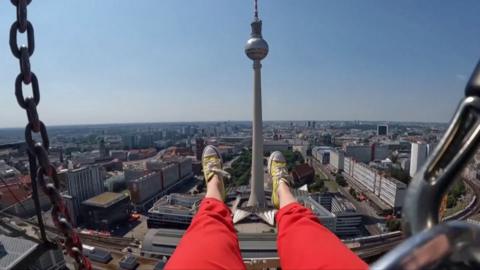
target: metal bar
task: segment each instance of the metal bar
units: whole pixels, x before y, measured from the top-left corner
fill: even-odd
[[[448,265],[464,263],[471,269],[479,269],[479,265],[477,259],[480,248],[480,227],[475,225],[457,221],[453,221],[439,225],[430,230],[425,231],[407,240],[395,248],[372,265],[370,269],[386,270],[401,269],[430,269],[430,267],[438,267],[448,262]]]
[[[439,222],[439,216],[438,212],[441,199],[456,178],[472,156],[480,143],[480,97],[466,97],[460,104],[447,131],[434,152],[423,167],[419,170],[410,184],[406,195],[404,208],[405,228],[407,234],[414,234],[433,227]]]

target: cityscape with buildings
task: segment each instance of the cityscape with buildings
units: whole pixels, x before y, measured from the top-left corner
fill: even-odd
[[[225,204],[230,208],[234,228],[238,236],[241,254],[248,269],[279,269],[280,261],[276,243],[278,231],[275,216],[277,212],[272,202],[273,184],[267,172],[267,160],[271,153],[279,150],[285,157],[293,195],[298,202],[312,211],[320,223],[339,238],[349,248],[367,263],[372,263],[404,241],[409,236],[402,224],[408,187],[443,142],[444,133],[454,130],[447,122],[353,120],[359,117],[353,114],[350,120],[326,120],[322,115],[312,119],[274,121],[265,119],[262,105],[269,96],[262,95],[262,86],[279,78],[262,80],[263,62],[268,57],[279,57],[278,52],[271,53],[266,40],[257,1],[255,0],[250,35],[245,31],[246,44],[243,50],[251,66],[243,67],[250,72],[252,103],[244,106],[250,113],[250,120],[152,122],[147,120],[136,123],[48,125],[48,136],[36,110],[29,108],[40,102],[30,97],[24,101],[29,123],[26,128],[0,128],[0,269],[27,269],[36,270],[77,269],[78,258],[87,257],[94,269],[163,269],[190,225],[206,193],[206,187],[202,165],[202,153],[207,145],[214,145],[223,159],[223,169],[232,177],[223,179],[225,187]],[[471,224],[480,224],[480,173],[480,151],[477,151],[441,199],[438,215],[442,221],[463,220]],[[195,118],[195,113],[189,106],[196,101],[185,98],[180,109]],[[152,114],[168,113],[168,108],[151,108]],[[45,91],[42,99],[58,98]],[[136,110],[129,104],[118,111]],[[71,247],[81,242],[81,249],[75,251]],[[29,1],[11,1],[16,6]],[[51,184],[45,184],[44,175],[49,177]],[[377,119],[385,118],[379,111]],[[35,81],[31,81],[36,96]],[[26,65],[21,61],[23,74]],[[29,52],[22,47],[23,55]]]
[[[152,266],[166,262],[195,214],[205,191],[200,159],[205,145],[217,145],[232,177],[227,183],[227,203],[231,209],[243,256],[247,263],[268,266],[279,266],[275,241],[276,228],[269,199],[264,199],[263,207],[251,207],[248,202],[251,197],[252,127],[249,122],[226,122],[130,124],[54,127],[50,129],[51,144],[50,159],[58,170],[62,195],[83,243],[90,248],[92,255],[86,255],[97,265],[119,264],[126,251],[138,262]],[[272,191],[271,183],[265,173],[265,160],[272,151],[282,151],[287,158],[294,183],[296,198],[315,213],[322,224],[338,236],[363,258],[371,261],[402,240],[400,221],[406,188],[417,169],[425,163],[430,151],[445,131],[446,124],[354,121],[264,121],[262,127],[263,146],[260,172],[263,177],[260,196],[268,198]],[[2,226],[7,233],[5,239],[25,234],[25,248],[32,248],[36,242],[29,242],[28,238],[37,238],[39,233],[28,172],[28,160],[20,129],[2,129],[0,133],[2,143],[0,148]],[[470,212],[476,199],[476,169],[479,163],[475,158],[449,193],[442,215],[446,219],[461,215],[473,221],[480,220],[480,216]],[[53,237],[59,237],[50,216],[51,207],[48,198],[40,192],[39,197],[47,233]],[[53,253],[40,263],[63,265],[67,264],[61,253]]]

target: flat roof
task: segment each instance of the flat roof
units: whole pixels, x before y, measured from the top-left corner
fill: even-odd
[[[116,203],[122,200],[128,196],[123,193],[105,192],[101,194],[86,200],[81,203],[84,205],[98,207],[107,208]]]
[[[276,242],[277,235],[273,233],[252,234],[246,233],[238,233],[239,244],[243,259],[266,258],[278,258]],[[146,234],[142,246],[142,251],[167,255],[171,255],[175,249],[185,232],[184,230],[170,229],[149,229]]]
[[[9,237],[4,235],[0,235],[0,243],[2,247],[2,256],[0,256],[0,269],[11,269],[33,252],[38,245],[38,244],[32,241],[16,237]]]

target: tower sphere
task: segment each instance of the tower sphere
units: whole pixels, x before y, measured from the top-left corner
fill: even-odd
[[[265,58],[267,56],[269,48],[267,43],[263,38],[259,37],[251,37],[247,42],[246,46],[245,47],[245,52],[248,57],[252,60],[261,60]]]

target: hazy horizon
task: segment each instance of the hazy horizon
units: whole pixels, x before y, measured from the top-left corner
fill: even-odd
[[[150,122],[129,122],[117,123],[113,122],[109,123],[91,123],[85,124],[81,123],[75,124],[68,124],[50,125],[47,127],[74,127],[87,126],[128,125],[137,125],[160,124],[191,124],[214,123],[220,123],[224,122],[231,123],[245,123],[252,122],[252,120],[217,120],[215,121],[172,121]],[[429,122],[407,121],[399,121],[377,120],[318,120],[306,119],[304,120],[263,120],[264,123],[275,122],[292,122],[296,123],[301,122],[314,121],[318,123],[327,122],[355,122],[374,123],[397,124],[433,124],[446,125],[450,122]],[[23,130],[25,126],[13,126],[11,127],[0,127],[0,130],[7,129],[18,129]]]

